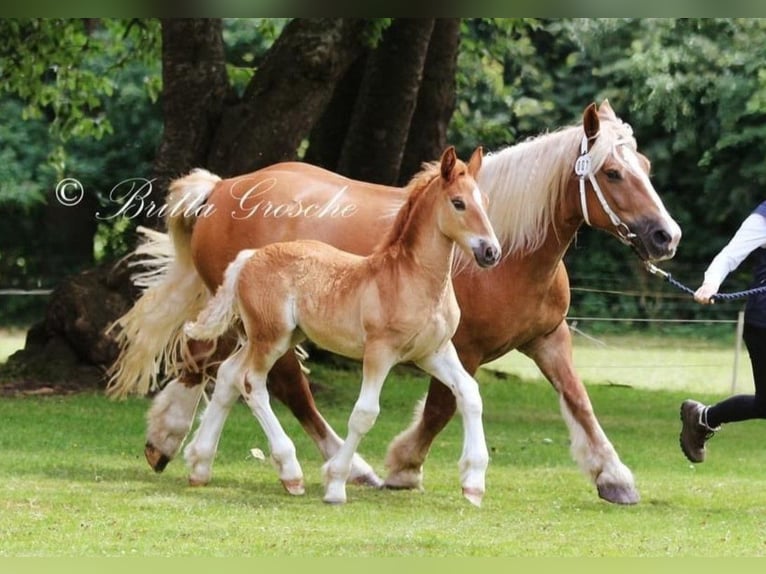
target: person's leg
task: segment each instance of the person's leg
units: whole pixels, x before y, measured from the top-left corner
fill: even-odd
[[[755,395],[736,395],[708,407],[703,418],[707,425],[714,428],[724,423],[741,421],[759,418],[766,418],[766,329],[749,324],[745,324],[743,336],[751,361],[755,391]]]
[[[743,336],[752,365],[755,395],[735,395],[708,407],[697,401],[687,400],[682,403],[681,410],[682,430],[680,436],[680,442],[683,452],[691,462],[702,462],[705,458],[705,444],[720,428],[720,424],[766,417],[766,329],[745,323]]]

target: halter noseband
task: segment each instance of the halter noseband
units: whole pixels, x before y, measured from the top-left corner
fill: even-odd
[[[607,202],[603,194],[592,170],[592,164],[591,157],[588,151],[588,145],[589,139],[587,135],[583,135],[580,148],[580,154],[575,163],[574,170],[579,179],[580,202],[583,216],[586,224],[591,225],[588,213],[586,195],[585,178],[587,177],[602,208],[615,228],[618,236],[622,242],[628,245],[632,245],[633,240],[638,238],[610,207]],[[618,141],[614,146],[621,145]]]

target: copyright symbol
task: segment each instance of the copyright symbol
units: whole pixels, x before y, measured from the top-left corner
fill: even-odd
[[[56,200],[62,205],[66,207],[71,207],[77,205],[84,198],[84,188],[79,180],[72,178],[65,178],[59,181],[55,189]]]

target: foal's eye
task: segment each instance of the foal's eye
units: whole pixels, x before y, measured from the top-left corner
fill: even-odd
[[[619,171],[612,169],[605,171],[607,178],[611,181],[619,181],[623,178],[622,177]]]
[[[464,211],[466,207],[465,203],[462,199],[458,198],[455,198],[451,200],[452,204],[456,210],[460,211]]]

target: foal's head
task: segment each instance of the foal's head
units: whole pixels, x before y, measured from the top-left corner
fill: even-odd
[[[457,158],[454,147],[450,146],[443,152],[440,162],[438,181],[440,188],[436,202],[437,220],[441,232],[456,243],[465,253],[474,257],[480,267],[491,267],[499,262],[501,254],[501,247],[486,213],[488,202],[487,196],[479,189],[475,179],[481,166],[483,152],[481,147],[476,148],[467,164]]]

